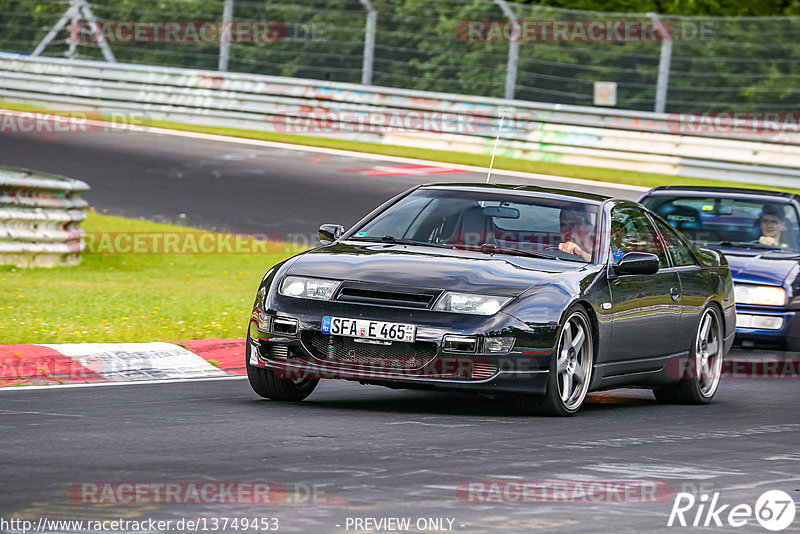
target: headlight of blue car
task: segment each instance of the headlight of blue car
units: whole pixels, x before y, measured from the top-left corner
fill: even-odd
[[[774,286],[764,286],[744,284],[735,284],[734,288],[735,294],[735,302],[739,304],[746,304],[770,306],[784,306],[786,303],[786,293],[783,288]]]

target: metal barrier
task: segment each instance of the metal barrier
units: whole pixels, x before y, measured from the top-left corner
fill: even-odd
[[[510,0],[452,0],[409,3],[395,0],[260,0],[165,1],[161,0],[54,0],[46,1],[18,0],[5,7],[0,32],[0,50],[17,53],[201,69],[311,78],[322,80],[588,106],[597,105],[595,96],[620,108],[645,111],[710,110],[797,110],[800,96],[800,62],[796,61],[797,10],[783,2],[717,6],[711,10],[735,15],[726,17],[681,16],[665,14],[585,11]],[[627,7],[657,7],[658,2],[626,2]],[[165,36],[165,24],[179,30],[180,35]],[[256,28],[267,20],[269,30],[262,35]],[[236,31],[254,25],[256,32]]]
[[[88,203],[81,197],[90,187],[84,182],[64,177],[18,168],[0,167],[0,264],[12,264],[20,267],[74,265],[80,262],[80,253],[85,246],[81,239],[84,234],[79,223],[86,218],[84,210]]]
[[[96,111],[101,114],[145,114],[148,119],[211,126],[337,138],[385,144],[483,154],[489,154],[503,114],[505,118],[497,155],[522,159],[709,179],[800,188],[800,133],[795,129],[741,128],[739,123],[718,121],[723,128],[730,125],[730,132],[711,129],[697,136],[696,126],[677,114],[665,114],[498,99],[259,75],[0,54],[0,100],[36,104],[55,109]]]

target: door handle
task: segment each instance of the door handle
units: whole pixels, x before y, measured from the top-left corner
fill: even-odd
[[[678,301],[680,298],[680,289],[677,287],[671,287],[670,290],[671,297],[673,301]]]

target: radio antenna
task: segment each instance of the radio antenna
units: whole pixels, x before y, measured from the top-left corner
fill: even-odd
[[[505,110],[502,110],[498,130],[497,135],[494,143],[490,165],[487,175],[486,184],[489,184],[492,172],[496,151],[500,136],[504,120]]]

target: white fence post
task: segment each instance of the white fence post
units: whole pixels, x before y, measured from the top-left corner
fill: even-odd
[[[514,99],[515,91],[517,72],[517,68],[519,53],[519,36],[521,31],[518,19],[516,15],[508,5],[506,0],[495,0],[495,2],[500,8],[516,29],[512,34],[509,46],[506,81],[504,96],[507,99]]]
[[[70,6],[67,10],[39,43],[31,54],[31,56],[40,56],[46,47],[50,44],[60,31],[66,27],[68,22],[79,16],[79,6],[76,0],[70,0]]]
[[[669,81],[672,46],[673,41],[672,36],[669,31],[656,13],[647,13],[648,17],[654,22],[661,40],[661,48],[657,81],[655,105],[655,113],[664,113],[666,108],[667,94]]]
[[[370,0],[360,0],[361,4],[364,6],[368,13],[366,22],[364,48],[363,58],[362,75],[361,83],[365,85],[371,85],[372,81],[375,39],[377,20],[377,12],[374,8]]]
[[[105,60],[112,63],[116,63],[116,59],[108,44],[105,39],[101,34],[99,26],[93,13],[88,3],[84,0],[80,0],[80,9],[86,19],[89,23],[90,27],[98,45],[103,55]]]
[[[79,36],[82,29],[80,26],[80,18],[81,14],[85,17],[89,24],[96,41],[106,61],[116,64],[116,59],[108,44],[101,34],[95,17],[90,7],[85,0],[70,0],[70,6],[62,16],[39,43],[31,54],[33,56],[39,56],[43,53],[45,49],[66,26],[68,21],[79,26],[76,29]],[[76,49],[78,43],[73,39],[69,39],[67,58],[74,58]]]
[[[231,26],[233,16],[234,0],[225,0],[221,32],[220,47],[218,66],[218,71],[227,71],[228,69],[230,49],[230,41],[226,36],[230,33],[226,30]]]

